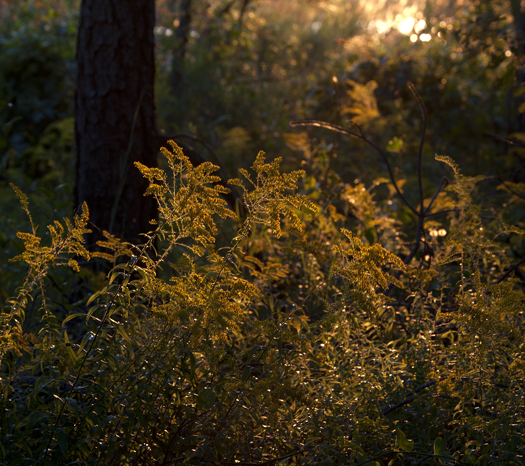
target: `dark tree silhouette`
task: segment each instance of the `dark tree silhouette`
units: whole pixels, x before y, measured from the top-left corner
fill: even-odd
[[[158,150],[169,139],[183,138],[202,143],[198,138],[184,134],[170,136],[157,133],[154,97],[154,48],[155,0],[82,0],[77,43],[77,61],[78,65],[75,116],[75,134],[77,155],[75,201],[78,208],[85,200],[89,206],[93,232],[88,240],[90,249],[102,238],[102,231],[106,230],[124,240],[132,242],[141,242],[140,234],[151,230],[150,220],[157,216],[154,198],[142,196],[148,185],[133,164],[136,160],[150,167],[156,166]],[[189,146],[176,140],[195,166],[207,160]],[[234,190],[226,197],[232,206],[240,202],[239,194]],[[222,168],[219,173],[225,186],[227,177],[221,163],[214,156],[212,160]],[[204,144],[208,152],[214,155],[213,149]]]
[[[140,234],[152,228],[149,222],[157,214],[153,198],[143,196],[147,184],[133,164],[137,160],[148,166],[156,166],[159,139],[157,134],[154,98],[154,46],[155,0],[81,0],[77,48],[77,58],[78,66],[75,117],[75,131],[77,155],[75,196],[77,207],[86,201],[91,213],[91,221],[99,230],[95,229],[89,241],[92,246],[101,236],[101,230],[106,230],[126,240],[137,241]]]

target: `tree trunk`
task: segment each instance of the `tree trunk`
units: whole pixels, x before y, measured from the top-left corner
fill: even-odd
[[[513,12],[517,47],[518,56],[517,79],[517,90],[521,87],[525,81],[525,68],[523,65],[523,60],[525,56],[525,13],[521,4],[521,1],[513,0],[511,3]],[[517,132],[525,132],[525,113],[519,113],[519,110],[517,113]],[[524,102],[524,96],[522,95],[518,96],[516,104],[518,108]]]
[[[184,62],[185,60],[192,18],[192,0],[181,0],[179,24],[176,30],[176,37],[175,44],[172,55],[172,67],[170,79],[171,88],[173,93],[176,94],[179,92],[184,79]]]
[[[137,160],[150,167],[157,166],[158,143],[154,98],[154,46],[155,0],[81,0],[77,48],[77,62],[78,66],[75,117],[75,130],[77,157],[75,199],[77,207],[86,201],[90,210],[93,233],[88,240],[91,248],[101,237],[101,231],[105,230],[127,241],[140,242],[139,234],[151,230],[150,220],[156,217],[156,207],[153,197],[143,197],[147,184],[133,164]]]

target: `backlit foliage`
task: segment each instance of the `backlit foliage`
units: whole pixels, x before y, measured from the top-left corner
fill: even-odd
[[[73,96],[74,56],[78,1],[0,0],[0,303],[0,465],[114,464],[379,465],[412,464],[523,465],[525,452],[523,296],[525,243],[522,134],[501,138],[516,130],[516,112],[523,110],[523,85],[515,82],[522,62],[512,15],[519,2],[429,1],[416,22],[424,29],[403,35],[381,21],[369,22],[367,12],[374,2],[322,1],[195,0],[191,2],[157,1],[156,54],[159,127],[169,133],[185,133],[213,148],[229,174],[249,165],[258,146],[283,159],[266,161],[260,153],[252,170],[243,170],[232,184],[244,195],[234,214],[221,197],[225,190],[210,163],[193,168],[178,148],[163,149],[166,171],[140,166],[160,213],[141,244],[129,244],[106,232],[97,251],[87,253],[82,239],[88,227],[87,207],[70,220],[53,221],[71,213],[74,154]],[[378,159],[376,149],[344,134],[310,128],[300,133],[288,126],[291,119],[319,118],[363,133],[387,156]],[[192,4],[187,48],[178,86],[169,86],[183,7]],[[423,163],[416,169],[422,114],[405,83],[413,82],[428,110],[427,139],[420,152]],[[84,267],[88,257],[107,264],[107,275]],[[384,171],[388,161],[405,203]],[[417,206],[432,206],[421,223]],[[385,2],[393,9],[404,2]]]
[[[24,332],[24,323],[28,306],[33,313],[36,303],[32,294],[36,288],[42,297],[39,312],[41,316],[41,327],[38,333],[45,334],[50,331],[50,321],[54,320],[51,310],[51,305],[45,298],[45,287],[44,280],[50,269],[66,265],[78,273],[80,270],[78,262],[79,256],[89,261],[90,255],[83,244],[84,240],[83,235],[90,232],[87,226],[89,214],[86,204],[82,205],[82,215],[75,215],[72,221],[67,218],[63,218],[63,224],[56,220],[53,225],[48,225],[48,235],[50,242],[49,246],[42,245],[42,237],[38,235],[29,210],[28,198],[16,186],[11,185],[19,199],[23,210],[28,215],[31,227],[31,232],[18,232],[17,236],[23,241],[25,251],[10,260],[27,263],[28,269],[24,282],[18,291],[17,297],[7,300],[7,312],[0,316],[1,335],[0,344],[0,365],[5,354],[9,351],[15,351],[15,354],[28,349],[28,343],[36,341],[33,335]]]
[[[244,218],[237,218],[220,195],[226,193],[210,162],[193,167],[175,143],[161,150],[171,171],[137,165],[150,184],[145,194],[156,197],[159,213],[143,245],[126,244],[107,233],[93,256],[111,265],[106,279],[82,270],[76,275],[87,291],[60,308],[54,270],[65,264],[78,271],[79,258],[90,259],[82,243],[88,220],[87,206],[79,217],[49,226],[47,238],[38,237],[36,225],[29,233],[19,233],[26,249],[15,258],[27,264],[28,277],[1,315],[1,462],[19,465],[31,460],[44,464],[151,464],[166,463],[267,464],[274,461],[289,464],[411,464],[425,456],[433,464],[445,457],[460,464],[520,463],[523,443],[523,306],[524,296],[518,279],[509,277],[511,264],[502,236],[523,234],[517,225],[506,226],[502,214],[486,221],[484,206],[476,202],[478,185],[483,179],[463,176],[454,162],[445,157],[437,158],[452,168],[454,178],[436,199],[436,209],[445,209],[445,215],[427,220],[427,237],[409,264],[402,222],[389,211],[390,204],[372,194],[386,180],[380,180],[368,189],[360,182],[339,185],[327,203],[310,187],[303,171],[280,173],[280,159],[268,163],[260,152],[250,171],[240,169],[241,178],[229,181],[242,192]],[[14,188],[31,222],[29,202],[19,189]],[[219,238],[223,232],[231,232],[229,245]],[[342,202],[353,216],[341,214]],[[384,238],[388,249],[376,241]]]

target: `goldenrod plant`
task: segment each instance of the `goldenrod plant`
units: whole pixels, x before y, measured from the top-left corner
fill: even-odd
[[[161,149],[169,171],[136,164],[150,185],[144,195],[155,196],[159,212],[142,244],[125,243],[106,232],[97,252],[86,251],[83,237],[88,231],[88,207],[78,216],[48,226],[49,235],[38,236],[38,225],[32,225],[29,201],[18,188],[14,189],[30,219],[31,233],[19,233],[25,248],[15,259],[27,264],[27,277],[2,311],[1,344],[0,464],[319,464],[522,464],[524,438],[523,385],[523,292],[509,238],[524,234],[519,224],[505,225],[505,214],[478,203],[477,188],[484,178],[463,176],[455,163],[447,157],[436,157],[452,170],[452,177],[417,204],[404,195],[403,184],[392,171],[392,180],[379,180],[367,189],[361,181],[338,184],[328,198],[318,192],[304,171],[281,173],[279,158],[267,163],[263,153],[231,183],[242,192],[243,217],[228,209],[213,163],[193,167],[177,145]],[[67,305],[58,298],[67,292],[57,282],[62,265],[84,280],[81,294],[76,289]],[[111,269],[104,278],[80,267],[86,259],[105,261]],[[395,197],[412,215],[406,223],[389,202]],[[392,196],[382,198],[377,191],[389,183]],[[368,142],[359,128],[354,134]],[[231,231],[229,244],[222,237]]]

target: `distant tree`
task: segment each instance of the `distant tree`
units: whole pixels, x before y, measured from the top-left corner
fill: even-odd
[[[518,88],[525,83],[525,68],[523,65],[523,57],[525,57],[525,12],[521,2],[517,0],[512,0],[511,3],[512,11],[514,18],[514,22],[516,38],[516,50],[518,58],[517,63],[518,63],[517,72],[517,86]],[[525,132],[525,113],[522,112],[518,112],[517,117],[517,132]],[[524,102],[523,95],[519,95],[517,98],[517,102],[518,106]]]
[[[172,90],[176,94],[179,90],[183,76],[184,64],[189,38],[189,32],[191,24],[192,10],[192,0],[181,0],[180,11],[178,22],[178,26],[176,30],[176,39],[172,54],[172,67],[170,79]]]
[[[154,46],[155,0],[81,0],[77,48],[77,62],[78,66],[75,115],[75,133],[77,154],[75,200],[77,207],[86,201],[91,213],[91,222],[97,227],[90,239],[91,246],[101,237],[101,231],[106,230],[126,240],[137,241],[140,234],[151,229],[149,221],[156,216],[156,207],[153,198],[143,196],[147,183],[132,163],[139,161],[150,167],[156,166],[159,141],[157,132],[154,98]]]

